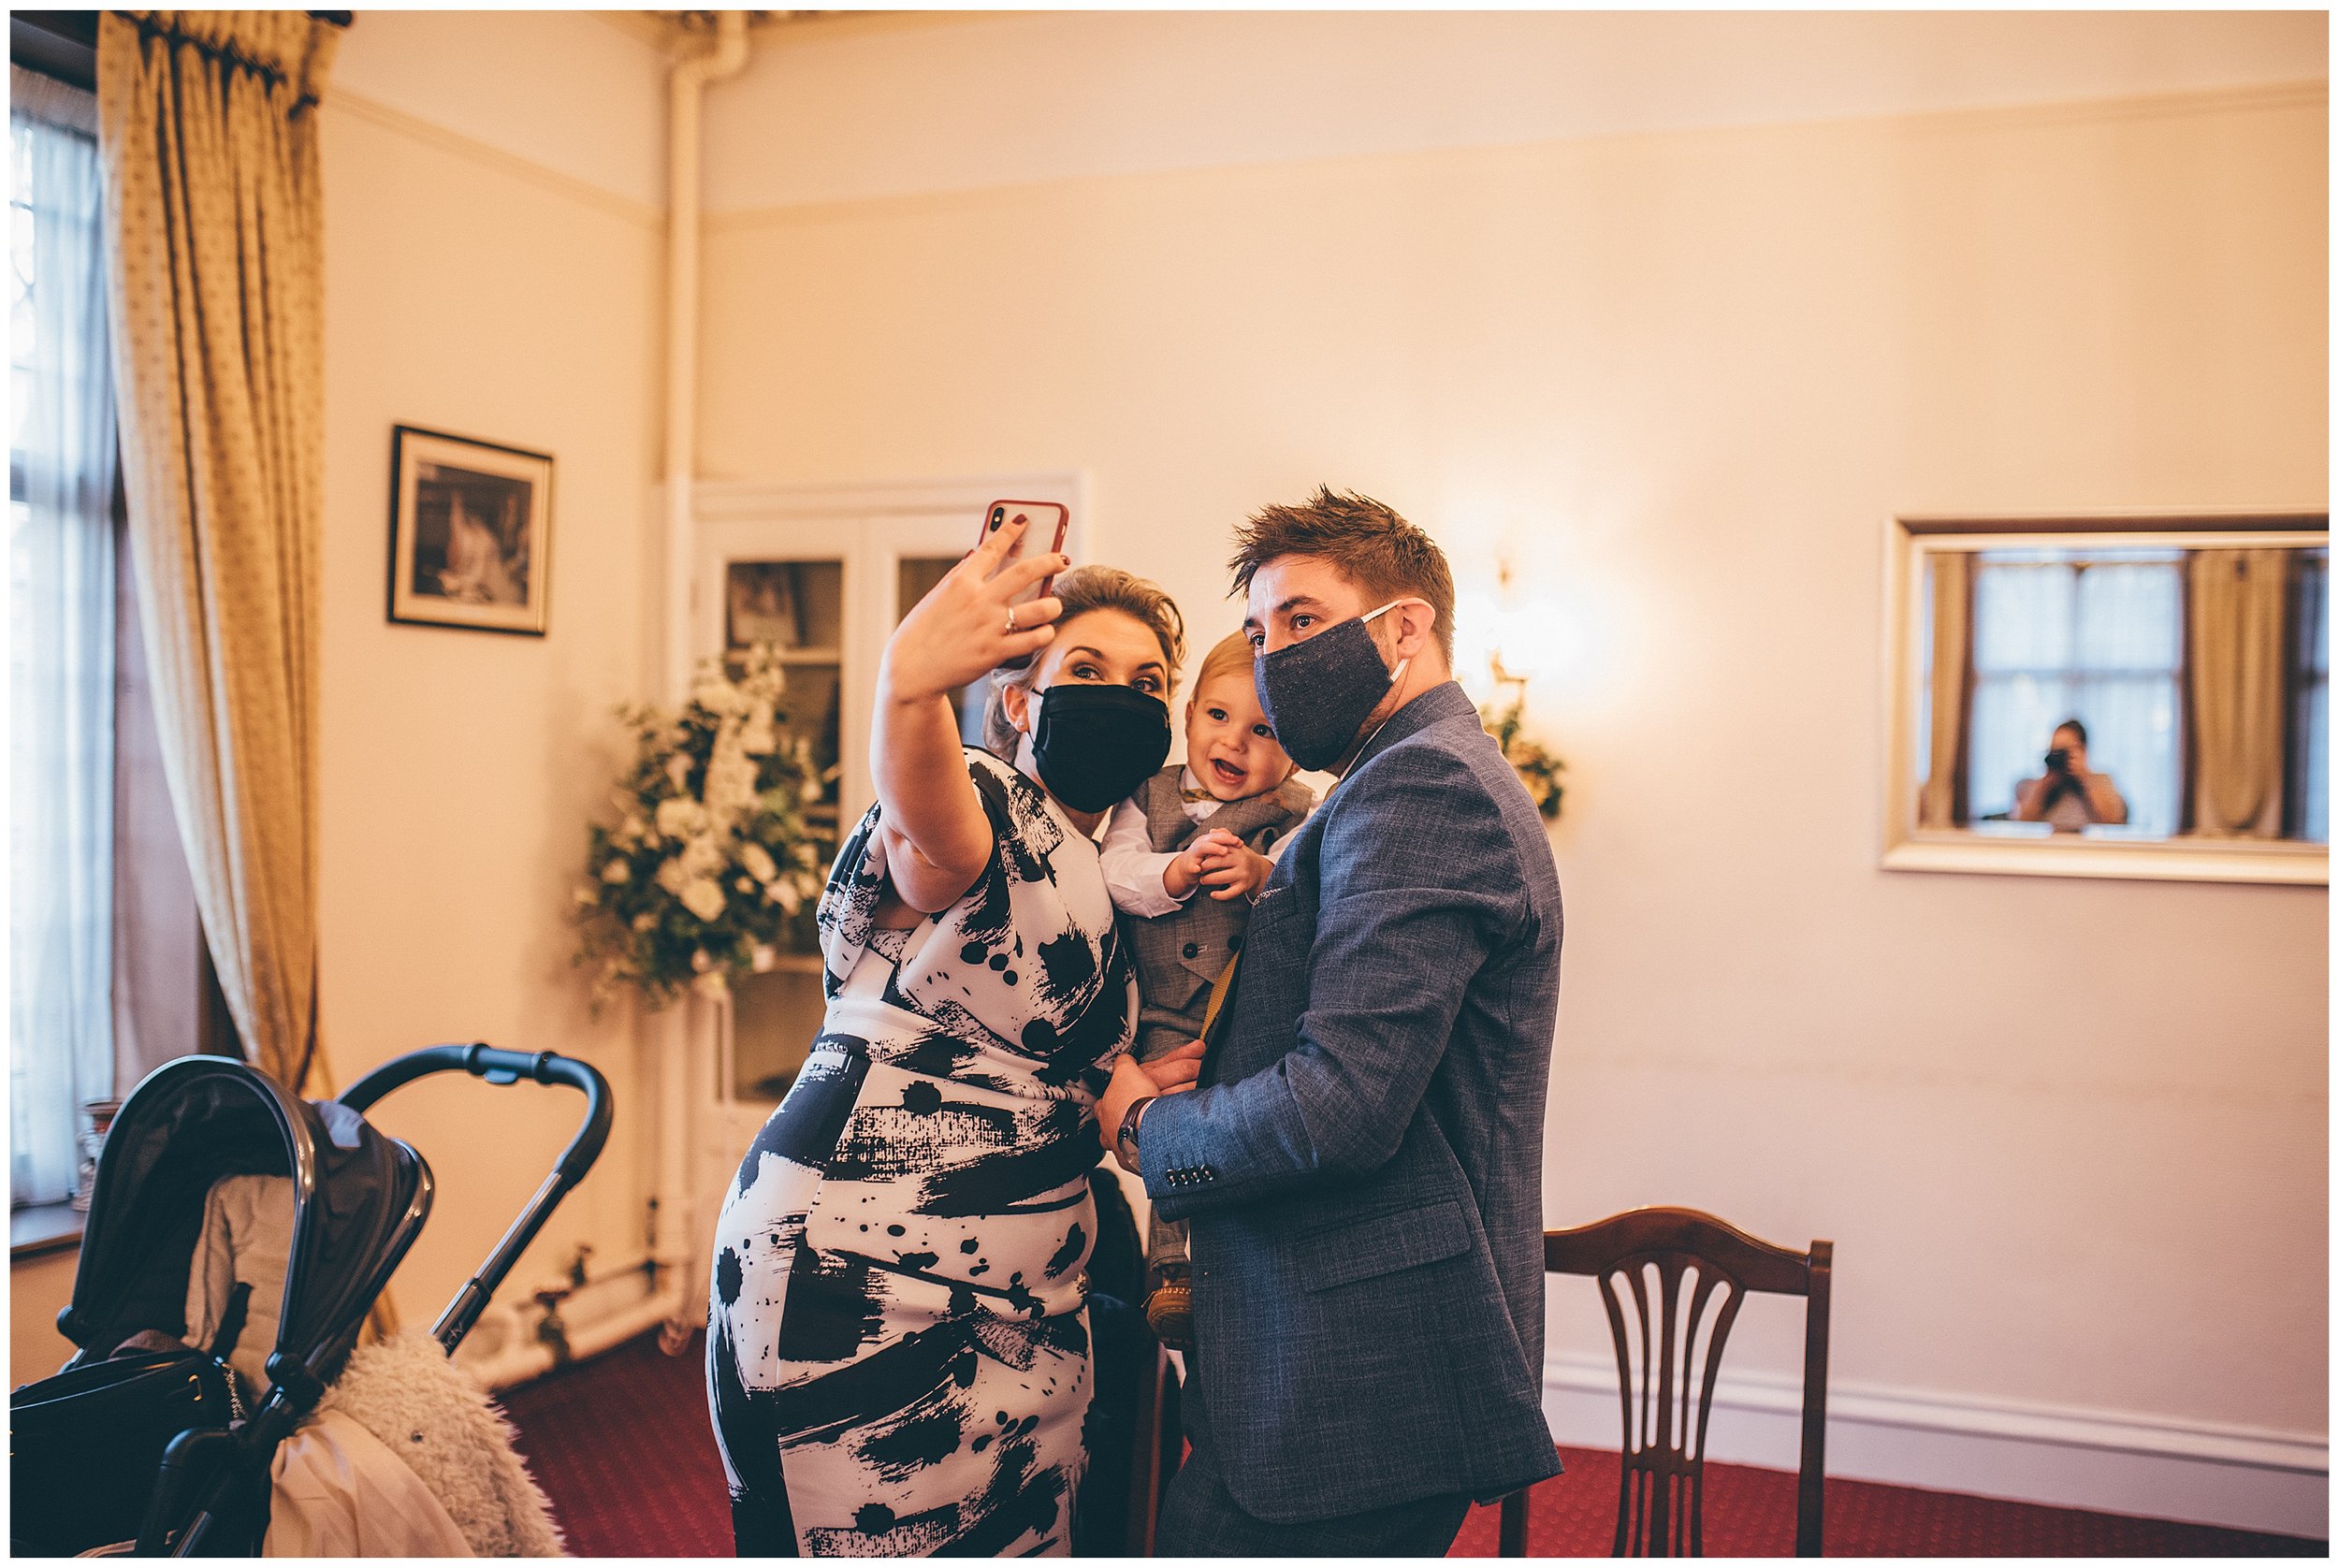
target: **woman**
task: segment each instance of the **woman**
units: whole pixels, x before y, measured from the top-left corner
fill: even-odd
[[[1097,1159],[1096,1094],[1134,1031],[1135,988],[1092,838],[1109,807],[1163,763],[1170,734],[1166,698],[1183,652],[1183,625],[1167,595],[1125,573],[1091,566],[1057,578],[1056,596],[1010,609],[1015,595],[1068,563],[1060,555],[1003,566],[1022,530],[1007,524],[965,559],[901,622],[881,665],[871,744],[878,802],[839,853],[819,912],[829,1010],[805,1068],[744,1159],[718,1226],[708,1343],[710,1402],[730,1483],[739,1555],[1064,1554],[1090,1395],[1086,1261],[1097,1227],[1086,1177]],[[1022,670],[999,670],[990,733],[1016,763],[959,745],[947,693],[1010,661],[1030,657]]]

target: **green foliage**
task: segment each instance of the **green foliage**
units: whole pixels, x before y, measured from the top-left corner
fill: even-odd
[[[1523,695],[1516,695],[1508,706],[1498,713],[1489,708],[1479,709],[1482,721],[1489,733],[1494,737],[1504,757],[1511,762],[1544,818],[1554,819],[1559,815],[1564,788],[1559,777],[1565,764],[1540,742],[1523,736]]]

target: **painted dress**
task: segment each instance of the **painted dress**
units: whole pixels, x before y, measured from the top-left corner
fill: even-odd
[[[710,1406],[729,1480],[740,1555],[1023,1555],[1068,1552],[1090,1392],[1086,1263],[1096,1227],[1086,1177],[1100,1156],[1094,1110],[1111,1062],[1131,1040],[1137,993],[1094,846],[1034,784],[988,752],[967,750],[968,766],[995,837],[992,862],[960,902],[906,932],[873,926],[883,878],[866,867],[879,810],[873,807],[839,853],[819,912],[828,1011],[803,1071],[746,1154],[723,1206],[715,1241],[707,1359]]]

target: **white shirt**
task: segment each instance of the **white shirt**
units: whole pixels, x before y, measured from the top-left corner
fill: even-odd
[[[1133,797],[1116,806],[1109,820],[1099,857],[1113,906],[1126,914],[1151,919],[1177,911],[1187,902],[1166,891],[1165,871],[1182,851],[1156,851],[1152,849],[1148,818],[1139,800]],[[1197,823],[1204,823],[1226,804],[1212,796],[1199,799],[1186,798],[1182,803],[1185,814]],[[1179,783],[1182,791],[1198,791],[1202,788],[1189,767],[1181,769]],[[1290,835],[1279,837],[1266,852],[1271,862],[1278,858]]]

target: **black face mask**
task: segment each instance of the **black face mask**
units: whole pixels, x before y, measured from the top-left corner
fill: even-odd
[[[1329,767],[1358,743],[1362,725],[1408,667],[1409,661],[1401,661],[1393,672],[1385,662],[1368,630],[1371,621],[1399,604],[1415,602],[1409,596],[1340,623],[1310,638],[1259,657],[1254,667],[1256,691],[1279,744],[1301,769],[1319,771]]]
[[[1131,795],[1141,783],[1164,765],[1172,741],[1169,709],[1162,700],[1126,686],[1059,682],[1035,696],[1039,708],[1029,742],[1040,781],[1064,806],[1084,813],[1100,812]]]

